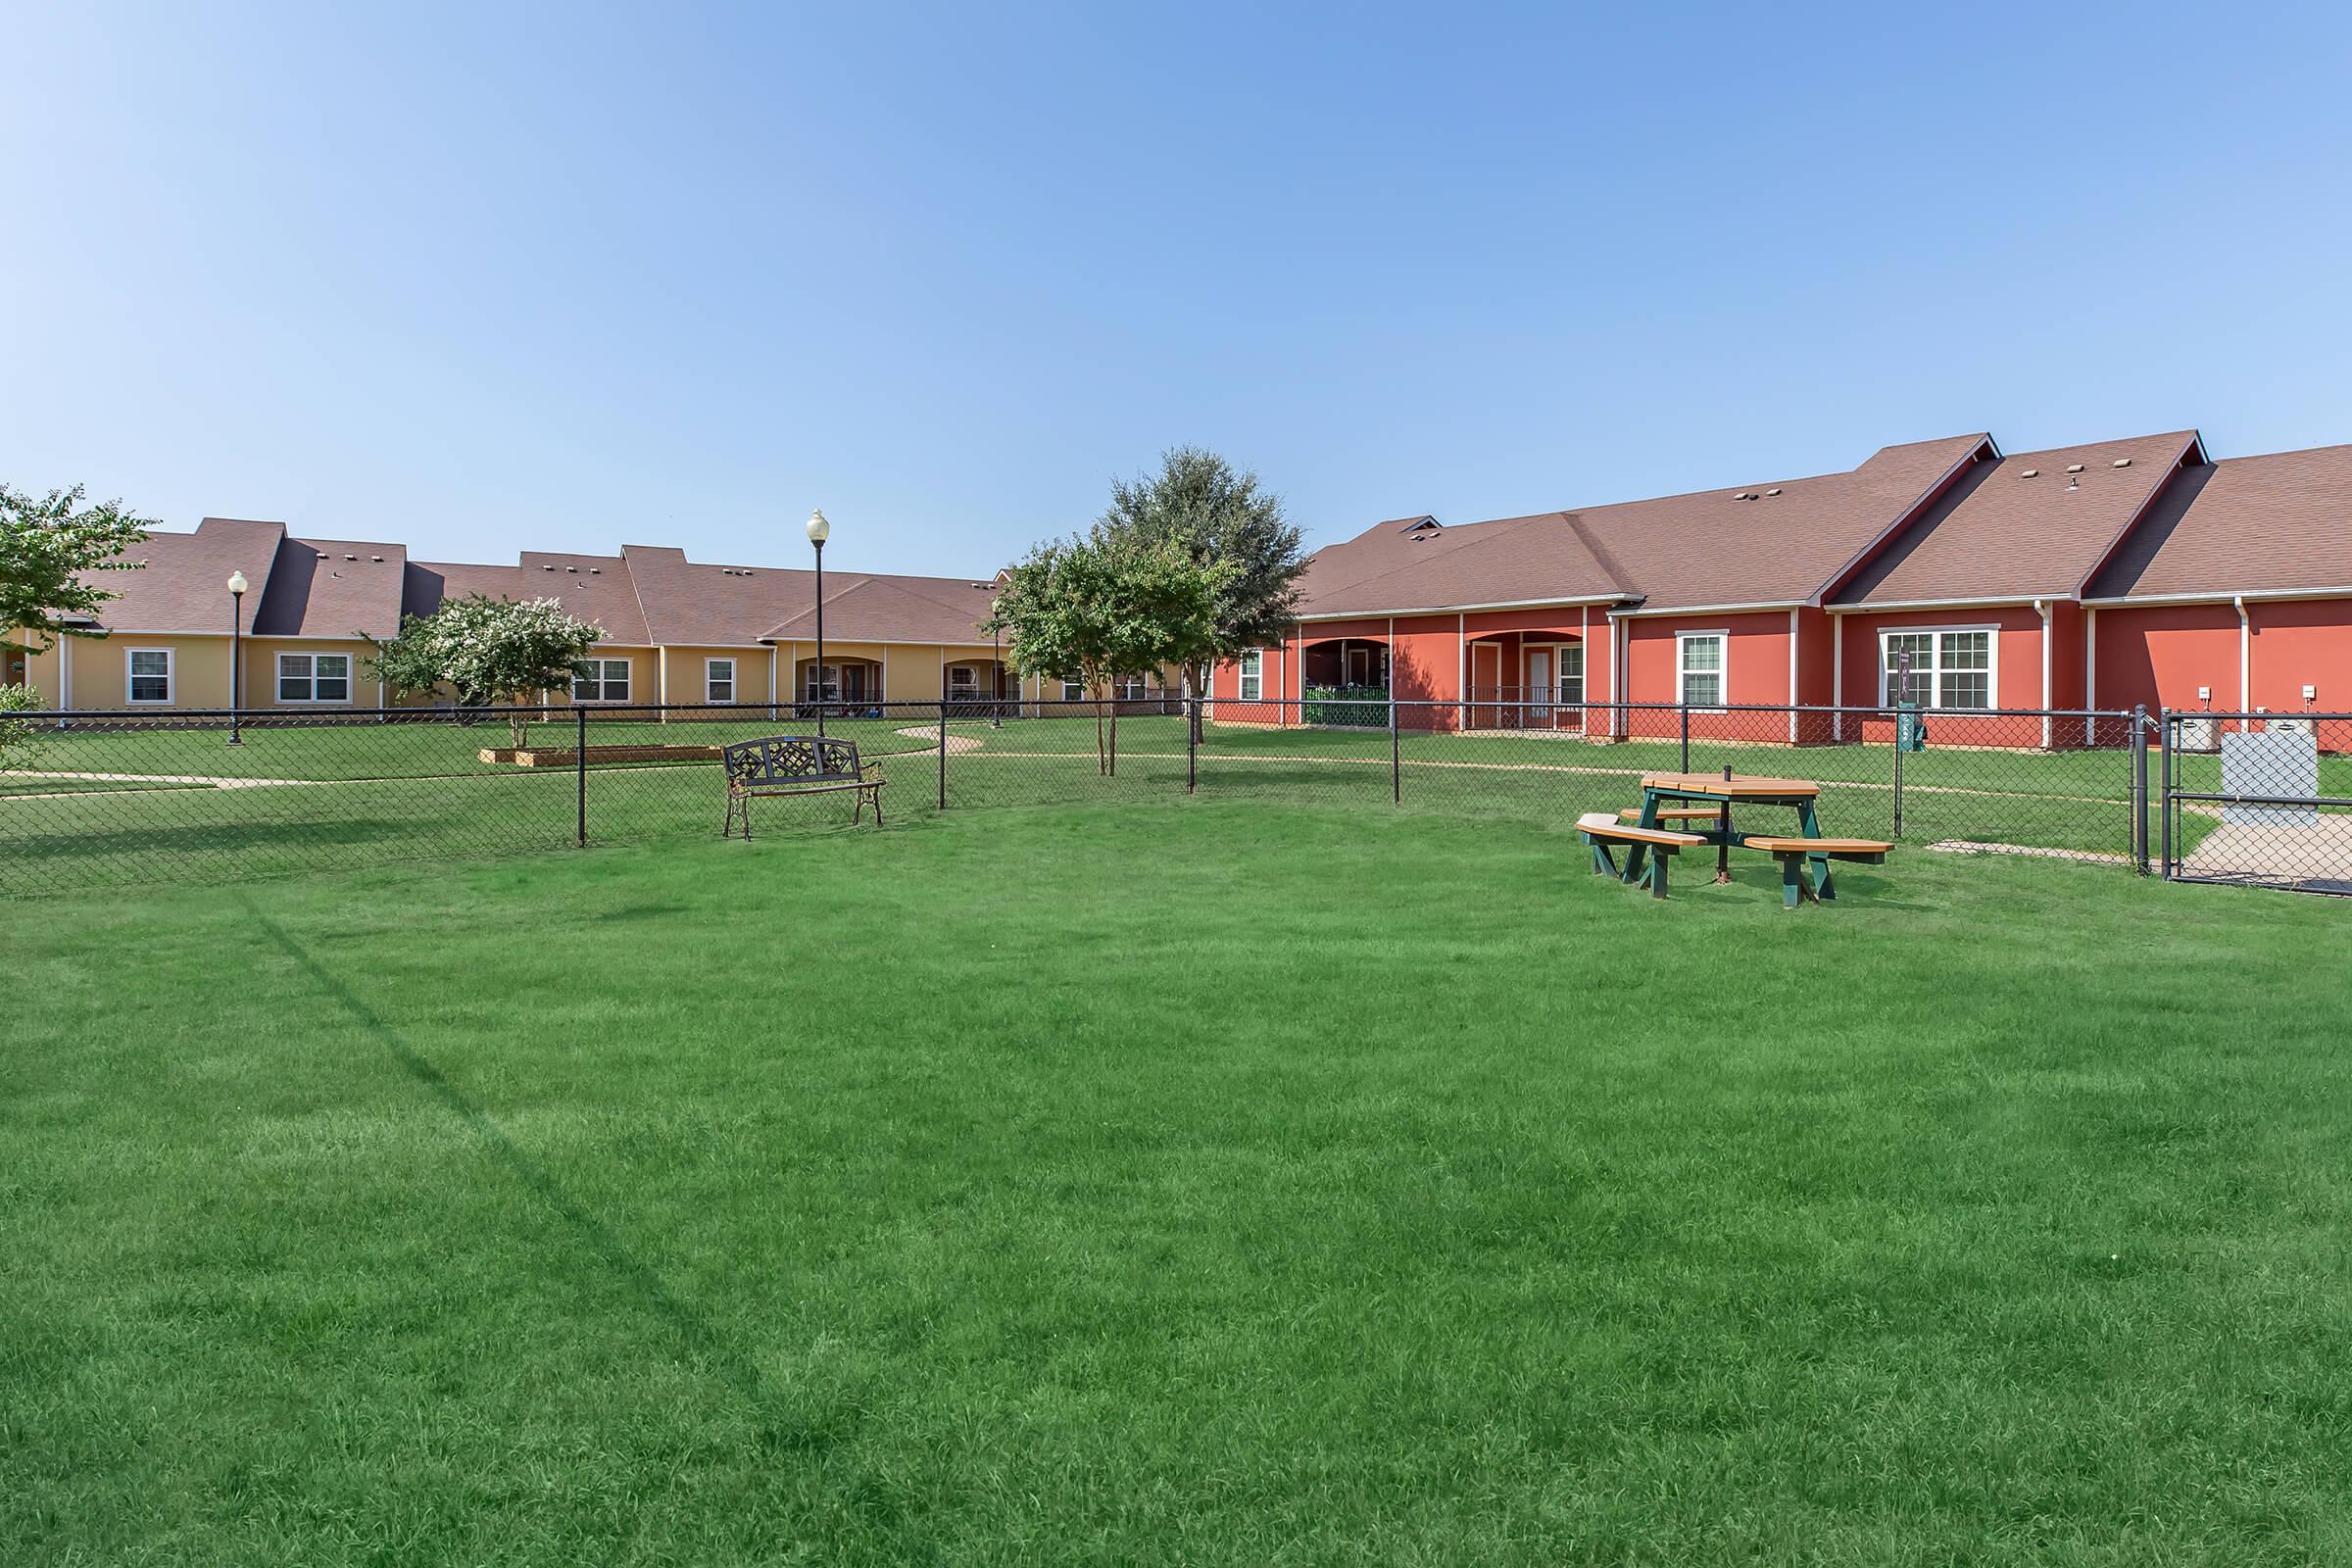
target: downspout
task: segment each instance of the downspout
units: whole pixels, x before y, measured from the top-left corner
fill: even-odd
[[[2040,749],[2047,751],[2051,744],[2051,728],[2048,714],[2051,699],[2052,648],[2051,644],[2052,614],[2049,601],[2037,598],[2033,601],[2033,608],[2041,619],[2040,651],[2041,659],[2041,689],[2040,706],[2043,711],[2040,723]]]
[[[1788,648],[1788,697],[1790,708],[1788,719],[1788,740],[1790,745],[1796,745],[1799,739],[1797,707],[1798,703],[1798,610],[1793,607],[1789,610]]]
[[[2095,694],[2095,608],[2085,608],[2082,612],[2085,649],[2083,707],[2086,710],[2084,721],[2084,746],[2095,745],[2095,718],[2088,715],[2097,709]]]
[[[2232,604],[2240,622],[2239,654],[2240,714],[2252,711],[2250,696],[2250,613],[2242,594],[2233,596]]]
[[[1833,674],[1834,741],[1842,743],[1843,701],[1842,684],[1842,631],[1844,616],[1831,610],[1833,628]]]

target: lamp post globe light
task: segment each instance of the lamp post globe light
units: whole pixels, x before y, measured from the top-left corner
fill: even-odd
[[[241,600],[251,585],[240,569],[233,569],[225,584],[232,601],[231,689],[230,694],[231,721],[228,745],[241,745],[240,718],[242,680],[241,636]]]
[[[815,662],[813,671],[817,702],[817,727],[820,738],[824,733],[825,700],[822,562],[822,551],[829,536],[830,526],[821,510],[813,510],[806,525],[806,532],[815,552]]]

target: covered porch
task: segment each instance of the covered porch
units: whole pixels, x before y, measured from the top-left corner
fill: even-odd
[[[1511,630],[1480,634],[1467,639],[1464,648],[1465,728],[1586,733],[1586,647],[1582,636],[1567,632]]]

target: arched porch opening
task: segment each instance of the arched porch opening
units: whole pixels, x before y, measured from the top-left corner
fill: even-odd
[[[1513,630],[1477,634],[1465,641],[1466,728],[1586,733],[1586,642],[1578,632],[1563,630]]]
[[[821,668],[812,657],[798,661],[792,688],[797,701],[796,716],[814,716],[820,705],[828,714],[841,715],[884,702],[883,667],[879,662],[863,658],[828,656]]]
[[[1390,647],[1385,639],[1372,637],[1337,637],[1302,644],[1300,653],[1301,694],[1300,723],[1385,728],[1389,722],[1392,671]]]

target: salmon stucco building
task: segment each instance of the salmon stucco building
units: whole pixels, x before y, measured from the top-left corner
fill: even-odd
[[[1429,514],[1393,518],[1315,554],[1302,580],[1299,618],[1285,639],[1218,667],[1213,690],[1218,717],[1247,722],[1298,722],[1302,697],[1337,686],[1378,691],[1419,708],[1399,722],[1442,728],[1548,728],[1604,740],[1673,732],[1681,704],[1710,715],[1709,734],[1768,741],[1878,739],[1884,721],[1868,714],[1798,715],[1790,708],[1878,708],[1893,703],[1900,669],[1948,743],[2070,745],[2087,730],[2053,716],[2028,728],[1969,715],[2002,710],[2352,710],[2352,446],[2214,461],[2193,429],[2072,447],[2006,455],[1987,431],[1883,448],[1847,471],[1449,526]]]

